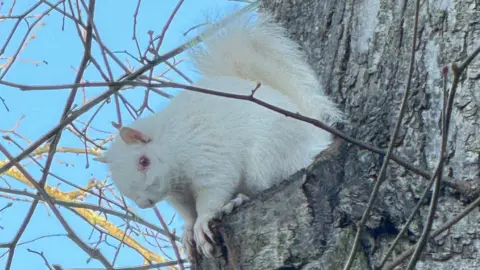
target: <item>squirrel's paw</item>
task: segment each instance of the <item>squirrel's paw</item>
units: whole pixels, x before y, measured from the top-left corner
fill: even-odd
[[[214,237],[209,227],[209,221],[212,219],[209,217],[205,217],[199,216],[196,221],[193,230],[193,234],[196,244],[198,252],[202,254],[209,259],[213,258],[214,246],[208,241],[207,236],[214,243]]]
[[[195,262],[196,260],[196,251],[194,247],[194,237],[193,228],[191,227],[189,228],[184,228],[184,233],[182,239],[182,243],[185,249],[185,253],[187,256],[189,262]]]
[[[217,214],[222,215],[226,214],[225,215],[229,214],[237,207],[250,200],[247,196],[241,193],[238,193],[236,197],[222,207],[221,211]]]

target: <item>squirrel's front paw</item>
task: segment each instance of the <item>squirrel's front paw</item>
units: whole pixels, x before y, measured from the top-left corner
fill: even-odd
[[[184,233],[182,239],[182,243],[185,249],[185,253],[187,256],[189,262],[195,262],[197,258],[196,257],[196,251],[194,245],[194,236],[193,229],[191,226],[190,228],[186,228],[184,229]]]
[[[223,206],[222,209],[216,216],[217,217],[230,214],[233,210],[234,209],[249,201],[250,199],[245,195],[241,193],[238,193],[236,197]]]
[[[199,252],[208,258],[213,258],[214,246],[208,241],[207,236],[214,243],[214,237],[210,229],[208,224],[211,219],[210,217],[205,217],[199,216],[196,221],[194,225],[193,231],[194,239],[195,240],[198,252]]]

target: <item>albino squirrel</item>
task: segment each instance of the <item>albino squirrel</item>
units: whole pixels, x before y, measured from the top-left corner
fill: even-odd
[[[123,127],[109,149],[98,159],[108,164],[113,180],[121,193],[133,200],[141,208],[148,208],[163,200],[171,204],[184,220],[183,243],[191,262],[195,240],[198,251],[208,257],[212,256],[214,247],[207,239],[214,240],[207,222],[223,212],[229,212],[248,198],[275,185],[297,171],[311,164],[315,156],[332,143],[332,135],[310,124],[280,114],[252,102],[199,93],[186,90],[176,96],[165,109],[152,116],[136,120],[127,127]],[[294,42],[288,38],[285,29],[275,23],[270,15],[258,12],[256,18],[246,15],[241,15],[216,30],[216,34],[205,38],[202,46],[192,50],[191,57],[202,77],[192,85],[198,87],[249,96],[258,84],[262,84],[255,92],[254,97],[278,107],[324,121],[342,120],[341,114],[334,104],[324,93],[319,81]]]

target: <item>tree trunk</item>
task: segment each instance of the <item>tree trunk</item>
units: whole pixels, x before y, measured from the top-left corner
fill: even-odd
[[[218,226],[224,238],[223,256],[214,261],[202,260],[199,269],[343,269],[353,242],[355,232],[383,160],[382,156],[349,144],[339,144],[312,168],[299,172],[279,186],[269,190],[224,218]],[[263,0],[264,8],[274,13],[276,18],[287,27],[293,38],[300,43],[321,79],[328,94],[334,97],[348,116],[349,124],[342,128],[344,132],[379,148],[387,148],[397,117],[407,82],[413,35],[415,1],[355,0]],[[443,67],[464,61],[480,44],[480,2],[476,0],[426,0],[421,2],[414,74],[402,127],[396,140],[394,154],[433,174],[439,158],[441,140],[440,121],[444,86]],[[480,57],[476,58],[461,77],[455,98],[448,140],[447,155],[439,202],[433,225],[433,230],[460,213],[468,203],[479,197],[480,181],[480,120],[478,108],[480,104]],[[383,184],[367,224],[353,269],[370,269],[379,262],[417,203],[428,181],[391,161]],[[429,241],[415,269],[480,269],[480,212],[476,209],[451,228]],[[431,196],[428,196],[392,255],[390,261],[418,241],[425,223]],[[446,89],[450,88],[453,74],[450,70],[446,76]]]

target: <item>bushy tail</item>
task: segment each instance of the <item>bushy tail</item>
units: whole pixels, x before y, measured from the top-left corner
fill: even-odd
[[[297,44],[288,38],[284,28],[275,23],[271,15],[264,13],[259,13],[254,17],[248,14],[238,15],[225,25],[214,25],[217,29],[209,29],[217,32],[204,38],[204,46],[192,50],[191,56],[199,72],[205,76],[233,76],[269,85],[286,95],[299,107],[299,113],[318,119],[335,121],[343,118],[334,103],[325,95],[319,80],[299,49]]]

